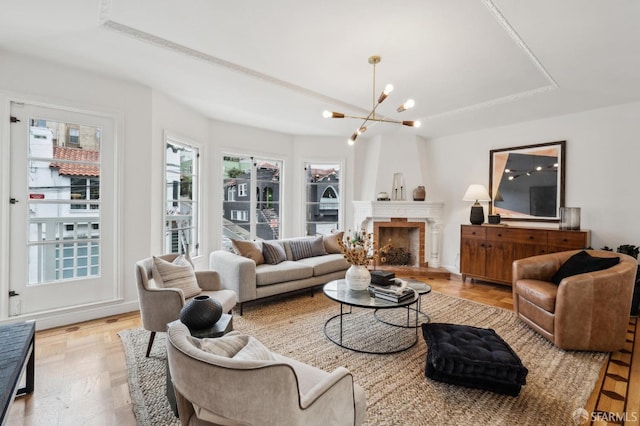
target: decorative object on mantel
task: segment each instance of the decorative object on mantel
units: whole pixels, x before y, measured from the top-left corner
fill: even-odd
[[[191,330],[200,330],[212,327],[222,316],[223,310],[222,306],[219,301],[216,300],[207,295],[199,295],[187,302],[180,311],[180,321],[184,324]]]
[[[405,188],[404,185],[404,178],[403,173],[394,173],[393,177],[392,192],[392,200],[405,200],[404,193]]]
[[[389,195],[387,192],[379,192],[377,196],[377,201],[388,201],[390,200]]]
[[[487,190],[484,185],[476,184],[471,184],[468,188],[463,197],[463,201],[475,201],[471,208],[470,217],[470,223],[476,225],[481,225],[484,221],[484,211],[482,206],[478,201],[491,201]]]
[[[424,201],[426,197],[426,191],[424,186],[417,186],[413,191],[413,200],[416,201]]]
[[[376,115],[376,110],[381,103],[386,99],[388,95],[393,89],[393,85],[387,84],[385,88],[376,101],[375,72],[376,65],[381,61],[381,57],[375,55],[368,58],[369,64],[373,65],[373,104],[372,109],[367,117],[353,116],[346,115],[342,113],[329,111],[325,110],[322,115],[326,118],[352,118],[364,120],[360,127],[354,132],[348,141],[349,145],[353,145],[358,136],[367,130],[366,124],[370,121],[379,122],[394,123],[417,128],[421,125],[420,121],[399,121],[386,118],[382,118]],[[402,112],[413,107],[415,104],[414,100],[410,99],[397,108],[397,112]]]
[[[580,230],[580,217],[581,209],[576,207],[560,207],[560,230]]]

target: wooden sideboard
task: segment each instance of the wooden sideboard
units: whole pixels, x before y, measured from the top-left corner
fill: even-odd
[[[464,283],[467,276],[497,283],[512,285],[512,262],[518,259],[543,254],[589,247],[590,241],[590,231],[573,231],[550,228],[535,228],[501,225],[461,225],[460,256],[460,272]]]

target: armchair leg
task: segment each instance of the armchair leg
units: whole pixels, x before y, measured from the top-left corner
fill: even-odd
[[[156,333],[155,331],[152,331],[150,335],[150,339],[149,340],[147,349],[146,353],[146,357],[148,358],[154,341]]]

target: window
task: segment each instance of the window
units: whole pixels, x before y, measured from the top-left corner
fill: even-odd
[[[231,213],[231,219],[233,220],[247,222],[249,219],[249,215],[247,210],[232,210]]]
[[[98,204],[89,204],[81,202],[81,200],[100,200],[100,189],[99,178],[72,177],[70,178],[71,200],[72,198],[71,210],[94,210],[98,209]]]
[[[307,235],[326,234],[332,230],[340,228],[341,207],[342,203],[340,196],[340,172],[341,168],[340,164],[334,163],[305,163],[306,187],[305,195],[306,199],[306,213],[305,226]]]
[[[242,197],[246,197],[247,195],[247,183],[243,183],[238,186],[238,195]]]
[[[280,180],[283,161],[245,156],[237,156],[225,155],[223,159],[223,168],[224,172],[223,185],[225,197],[223,204],[222,243],[225,248],[229,247],[230,239],[242,239],[246,240],[257,239],[269,240],[279,238],[281,223],[281,205],[280,201],[281,185]]]
[[[168,253],[185,253],[188,248],[190,256],[197,256],[199,252],[199,234],[200,230],[199,219],[199,148],[167,135],[166,139],[165,166],[165,215],[164,250]]]
[[[69,131],[69,144],[78,145],[80,140],[80,132],[78,128],[70,128]]]

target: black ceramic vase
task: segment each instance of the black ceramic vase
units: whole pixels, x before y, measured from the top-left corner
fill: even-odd
[[[207,295],[201,295],[195,297],[184,305],[180,312],[180,321],[184,324],[191,330],[200,330],[212,327],[219,320],[222,315],[222,305],[216,300]]]

